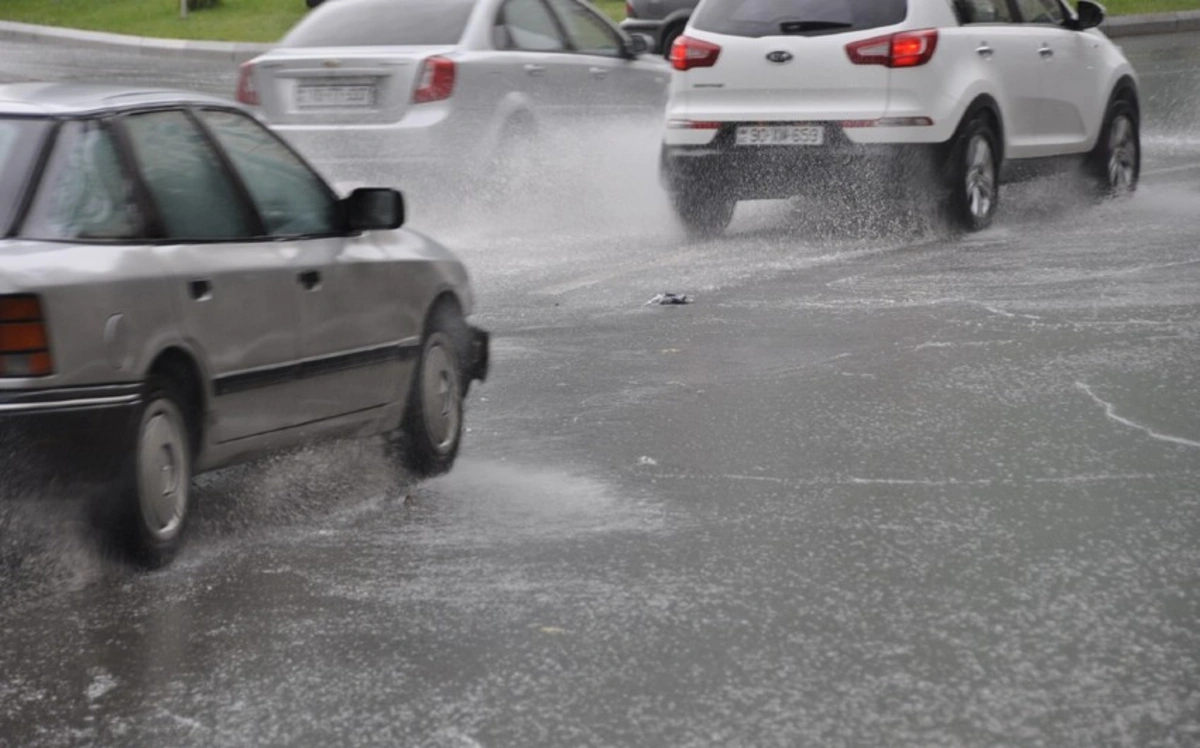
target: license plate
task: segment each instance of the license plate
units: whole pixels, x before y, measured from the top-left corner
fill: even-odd
[[[736,146],[766,146],[770,145],[791,146],[822,146],[825,141],[825,127],[817,125],[773,125],[769,126],[738,126],[736,132]]]
[[[375,103],[375,87],[371,85],[308,85],[298,87],[296,91],[296,103],[299,108],[360,107],[372,107]]]

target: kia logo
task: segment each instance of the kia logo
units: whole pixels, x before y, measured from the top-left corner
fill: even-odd
[[[790,61],[793,59],[793,55],[786,51],[774,51],[766,54],[766,59],[775,63],[785,63]]]

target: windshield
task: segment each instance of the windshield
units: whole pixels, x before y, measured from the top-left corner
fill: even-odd
[[[907,17],[907,0],[707,0],[698,10],[693,22],[695,28],[705,31],[734,36],[757,37],[781,35],[816,35],[863,30],[898,24]]]
[[[317,47],[436,45],[456,44],[462,36],[475,0],[336,0],[321,5],[296,26],[282,41],[284,47]]]
[[[50,123],[45,119],[0,118],[0,237],[8,234],[16,212],[22,201],[31,167],[35,160],[40,142]]]

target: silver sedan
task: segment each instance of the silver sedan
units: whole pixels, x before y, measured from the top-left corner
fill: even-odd
[[[449,471],[458,451],[468,383],[487,374],[488,335],[467,325],[474,301],[464,266],[439,244],[405,228],[401,195],[389,189],[362,189],[341,200],[291,148],[244,110],[226,101],[187,94],[81,85],[20,84],[0,87],[0,416],[0,488],[5,496],[21,491],[19,476],[37,485],[65,465],[98,473],[111,487],[98,514],[124,549],[146,566],[163,565],[177,550],[186,524],[192,474],[321,437],[384,434],[399,459],[421,476]]]
[[[285,36],[279,47],[243,65],[236,98],[261,109],[263,117],[303,149],[330,161],[399,161],[437,174],[446,169],[471,173],[503,167],[505,156],[547,131],[572,133],[606,123],[625,124],[631,116],[662,117],[670,71],[664,61],[650,54],[642,37],[630,38],[588,4],[579,0],[336,0],[314,10]]]

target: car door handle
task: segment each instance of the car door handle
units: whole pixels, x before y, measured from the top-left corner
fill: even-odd
[[[1048,58],[1053,57],[1054,53],[1053,49],[1048,46],[1044,46],[1039,49],[1039,55],[1044,58]]]
[[[205,279],[197,279],[189,282],[188,286],[189,290],[189,294],[193,300],[200,301],[209,300],[212,296],[212,286],[210,281]]]
[[[542,76],[546,71],[546,66],[534,64],[524,64],[524,69],[529,76]]]
[[[589,69],[591,76],[597,79],[605,79],[608,74],[608,69],[601,67],[593,67]]]
[[[982,57],[987,58],[991,58],[994,54],[994,50],[987,43],[983,43],[974,50]]]
[[[305,289],[311,291],[319,288],[321,280],[321,275],[319,271],[313,270],[308,270],[298,274],[299,281]]]

